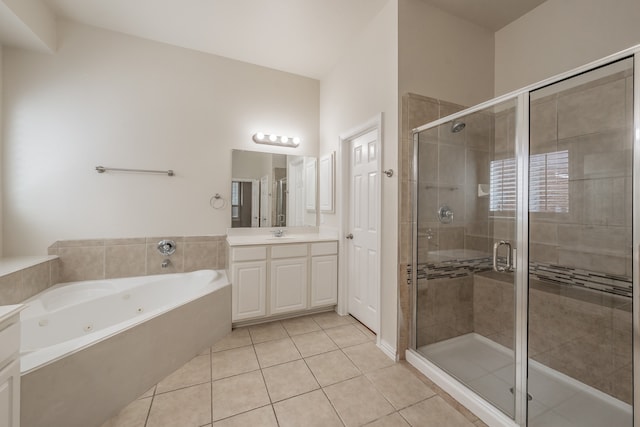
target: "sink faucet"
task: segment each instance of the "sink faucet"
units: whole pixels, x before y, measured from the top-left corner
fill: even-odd
[[[285,230],[283,229],[277,229],[272,231],[274,237],[280,237],[284,236],[285,232]]]

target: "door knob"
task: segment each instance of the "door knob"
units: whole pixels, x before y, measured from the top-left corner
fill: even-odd
[[[352,237],[354,237],[352,233],[350,233],[346,235],[346,239],[350,239],[350,240],[354,238]]]

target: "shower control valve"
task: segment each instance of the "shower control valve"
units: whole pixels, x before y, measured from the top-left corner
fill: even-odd
[[[159,253],[165,256],[169,256],[176,252],[176,243],[172,240],[162,240],[157,244],[157,249]]]

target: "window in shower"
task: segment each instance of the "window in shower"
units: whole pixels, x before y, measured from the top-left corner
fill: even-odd
[[[569,209],[569,154],[568,150],[549,152],[530,156],[530,172],[529,203],[531,212],[546,212],[567,213]],[[516,161],[514,157],[508,159],[492,161],[490,167],[490,210],[493,212],[516,211]]]

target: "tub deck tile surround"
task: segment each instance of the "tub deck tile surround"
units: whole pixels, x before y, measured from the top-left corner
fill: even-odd
[[[63,240],[53,243],[48,249],[49,255],[54,255],[60,258],[59,282],[105,279],[146,275],[186,272],[204,269],[224,269],[226,262],[226,235],[216,235],[214,236],[169,236],[103,239]],[[168,257],[161,255],[156,249],[157,243],[165,238],[176,241],[176,252]],[[167,268],[161,268],[162,261],[167,258],[171,261]]]
[[[58,256],[26,256],[24,257],[18,257],[4,258],[0,259],[0,305],[10,305],[19,303],[32,296],[42,291],[58,282]]]
[[[236,329],[162,381],[105,423],[101,427],[153,427],[158,426],[203,427],[265,426],[269,427],[308,426],[337,427],[366,425],[370,426],[487,427],[484,423],[405,361],[394,363],[374,345],[375,336],[353,318],[330,312]],[[365,339],[344,339],[347,328],[350,336],[358,330]],[[287,357],[278,357],[285,348]],[[263,366],[259,363],[260,359],[269,361]]]

